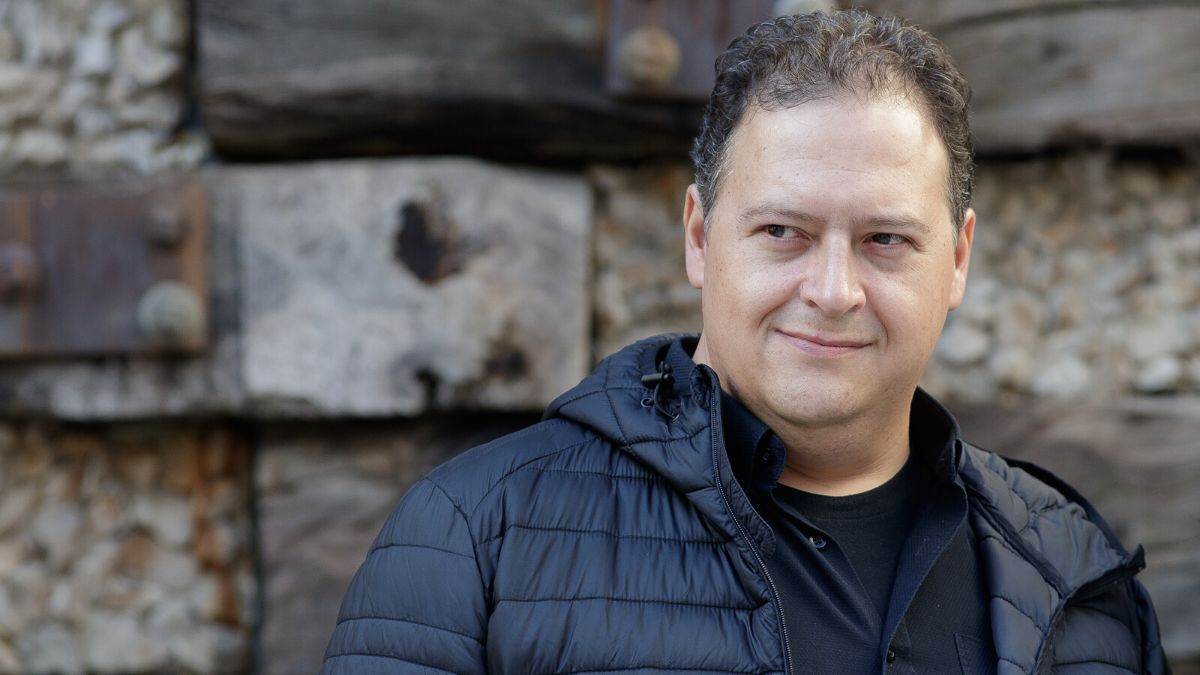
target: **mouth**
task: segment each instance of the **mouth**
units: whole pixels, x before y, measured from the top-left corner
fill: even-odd
[[[842,338],[795,332],[790,332],[779,330],[780,334],[787,342],[800,350],[812,355],[826,357],[831,357],[851,354],[861,350],[870,345],[870,341],[848,338]]]

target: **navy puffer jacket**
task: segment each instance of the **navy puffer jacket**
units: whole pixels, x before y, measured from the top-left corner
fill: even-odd
[[[321,671],[327,675],[386,673],[792,673],[778,598],[762,559],[774,547],[773,535],[734,479],[723,444],[716,375],[703,365],[656,403],[640,376],[652,373],[673,335],[641,341],[603,361],[594,373],[551,405],[542,423],[462,454],[413,486],[387,521],[347,592]],[[971,521],[982,540],[999,674],[1163,673],[1166,669],[1150,599],[1132,576],[1143,567],[1141,549],[1129,554],[1082,498],[1044,472],[1009,462],[960,442],[957,467],[969,494]]]

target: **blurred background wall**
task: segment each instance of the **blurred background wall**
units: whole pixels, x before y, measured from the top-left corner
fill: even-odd
[[[700,0],[515,0],[511,2],[398,0],[0,0],[0,673],[315,672],[345,587],[390,508],[413,479],[465,448],[527,424],[600,357],[636,338],[661,331],[699,329],[699,296],[684,279],[680,238],[682,196],[691,172],[687,156],[716,51],[758,18],[834,4]],[[1142,576],[1157,601],[1169,655],[1180,673],[1200,673],[1200,225],[1200,5],[1176,2],[874,0],[854,5],[913,18],[947,42],[975,87],[979,222],[967,302],[950,319],[924,384],[957,411],[970,438],[986,447],[1046,464],[1090,495],[1127,542],[1147,545],[1149,566]]]

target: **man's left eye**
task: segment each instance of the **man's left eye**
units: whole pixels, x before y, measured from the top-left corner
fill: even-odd
[[[903,244],[906,240],[903,236],[893,233],[878,233],[871,235],[870,239],[872,243],[889,246]]]

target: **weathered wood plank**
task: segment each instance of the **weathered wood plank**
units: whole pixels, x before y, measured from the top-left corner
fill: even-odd
[[[1048,15],[1053,13],[1074,11],[1085,5],[1094,8],[1105,6],[1129,7],[1156,4],[1182,4],[1176,0],[941,0],[859,0],[849,5],[882,15],[896,15],[904,17],[933,32],[939,32],[958,24],[999,18],[1005,15],[1026,14]]]
[[[373,0],[330,3],[314,0],[201,0],[198,11],[204,115],[216,149],[229,157],[284,158],[423,153],[468,153],[509,160],[580,162],[684,157],[699,120],[698,105],[616,101],[603,93],[604,3],[577,0],[549,3],[527,0],[499,5],[478,0],[450,5],[429,0],[381,5]],[[915,0],[875,0],[859,3],[875,11],[903,13],[932,28],[951,49],[976,90],[973,113],[977,144],[982,153],[1021,151],[1089,142],[1151,144],[1191,142],[1200,137],[1200,49],[1194,48],[1194,26],[1200,25],[1200,4],[1172,2],[1017,0],[919,3]]]
[[[1164,0],[864,0],[853,4],[873,12],[905,16],[933,32],[947,44],[974,88],[973,126],[978,148],[982,153],[1033,150],[1047,146],[1093,141],[1116,143],[1165,144],[1200,139],[1200,49],[1195,49],[1195,27],[1200,25],[1200,4]]]
[[[968,440],[1007,456],[1034,461],[1069,482],[1092,502],[1130,547],[1138,543],[1146,546],[1148,566],[1141,576],[1156,603],[1168,655],[1177,665],[1200,660],[1200,609],[1193,600],[1200,592],[1200,489],[1200,399],[1190,398],[1132,400],[1108,406],[1075,406],[1041,403],[1009,407],[993,406],[953,406]]]
[[[598,56],[602,46],[605,2],[594,0],[507,0],[501,4],[487,0],[457,0],[451,3],[434,0],[339,0],[333,3],[316,0],[197,0],[198,32],[206,76],[220,77],[283,71],[396,54],[417,54],[432,58],[480,60],[517,56],[587,62],[590,56]]]
[[[451,456],[537,421],[538,415],[458,415],[427,417],[406,422],[356,423],[333,427],[309,424],[264,425],[261,432],[255,475],[256,514],[260,524],[259,550],[263,583],[261,592],[263,605],[257,672],[266,675],[289,675],[318,672],[345,591],[389,513],[410,485]]]
[[[1081,7],[1069,12],[1008,16],[949,29],[939,35],[947,44],[975,89],[972,124],[979,149],[984,152],[1021,150],[1090,141],[1161,144],[1192,141],[1200,137],[1200,49],[1195,48],[1195,27],[1200,25],[1200,5],[1198,6]]]
[[[198,13],[204,114],[217,151],[236,157],[292,157],[463,152],[508,159],[578,160],[595,158],[620,159],[684,154],[700,118],[698,107],[678,104],[633,104],[614,101],[603,93],[602,58],[605,20],[603,5],[592,0],[446,3],[427,0],[381,5],[373,0],[330,3],[319,0],[202,0]]]

